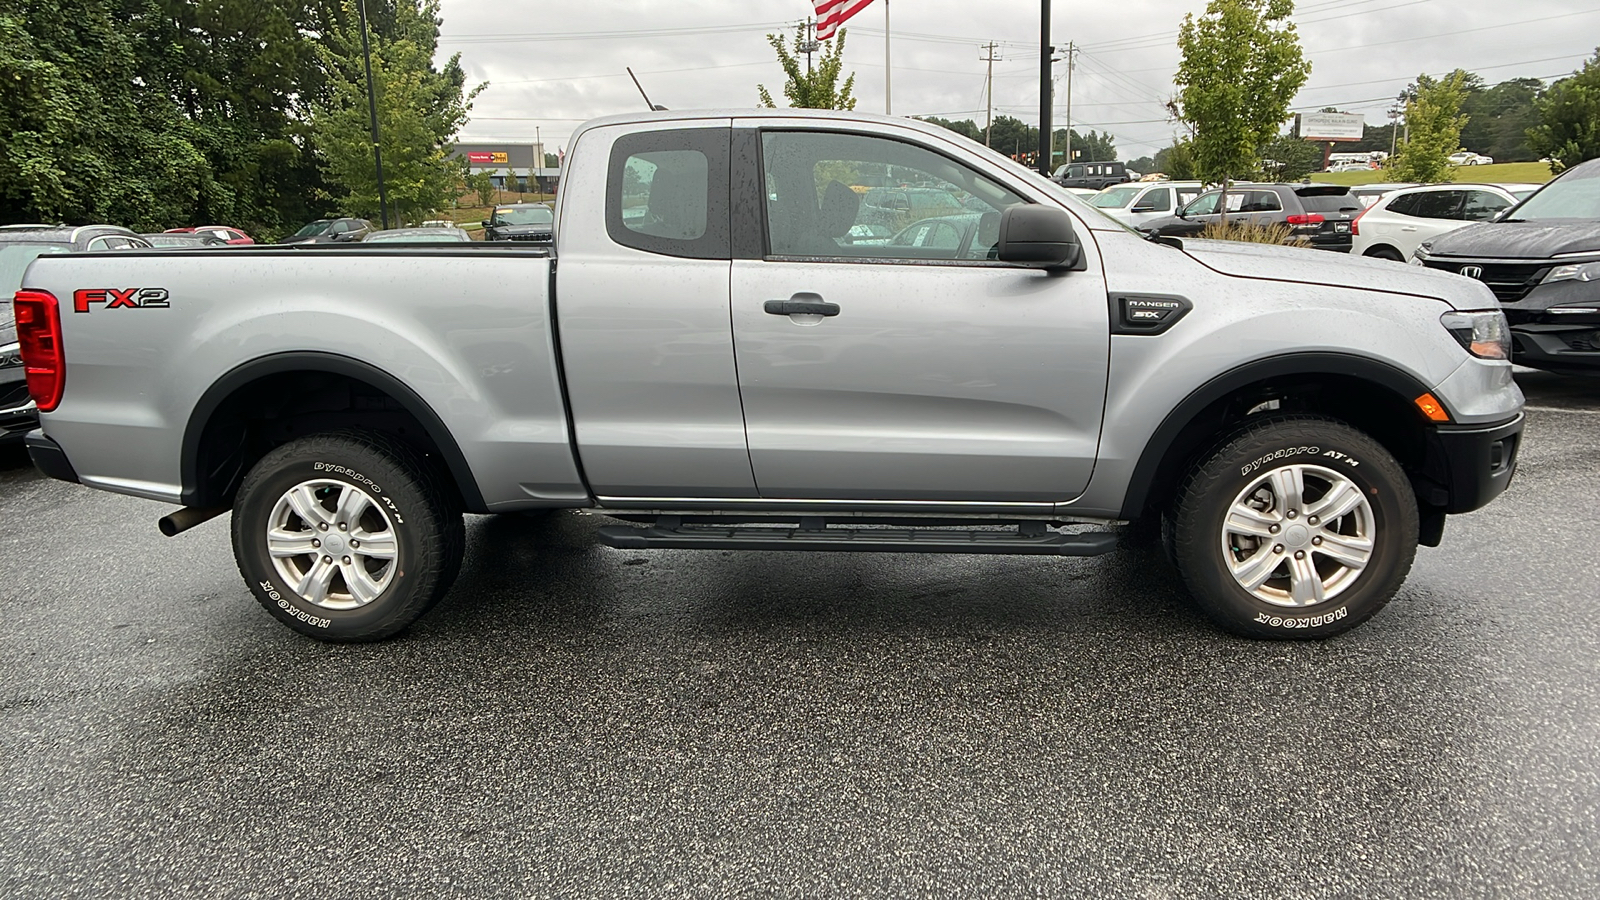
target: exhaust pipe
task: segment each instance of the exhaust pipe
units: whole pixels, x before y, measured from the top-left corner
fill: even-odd
[[[208,508],[185,507],[158,520],[158,528],[163,535],[172,537],[229,511],[232,507],[221,506]]]

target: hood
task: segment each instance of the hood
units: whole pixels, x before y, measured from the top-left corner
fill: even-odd
[[[1487,258],[1522,258],[1544,260],[1558,255],[1591,252],[1600,253],[1600,221],[1569,220],[1565,222],[1546,221],[1530,222],[1478,223],[1447,233],[1432,240],[1428,253],[1432,256]]]
[[[526,224],[524,225],[498,225],[492,226],[492,230],[500,234],[547,234],[551,232],[553,226],[549,224]]]
[[[1370,259],[1322,250],[1240,242],[1192,239],[1184,238],[1183,251],[1208,268],[1229,276],[1407,294],[1446,301],[1461,295],[1458,276],[1386,260]]]

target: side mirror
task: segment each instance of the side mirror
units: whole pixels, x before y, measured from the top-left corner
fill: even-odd
[[[1074,267],[1082,260],[1082,249],[1073,229],[1071,217],[1062,209],[1052,206],[1035,204],[1011,206],[1004,210],[1000,218],[997,257],[1001,261],[1048,269]]]
[[[491,220],[482,220],[481,224],[483,228],[487,228],[491,227]]]
[[[1129,211],[1135,213],[1157,212],[1156,208],[1152,205],[1136,205]]]

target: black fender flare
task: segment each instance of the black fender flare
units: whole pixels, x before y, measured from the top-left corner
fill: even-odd
[[[1412,375],[1388,363],[1373,358],[1344,353],[1319,351],[1287,354],[1252,361],[1213,378],[1192,392],[1168,413],[1147,442],[1131,476],[1120,514],[1121,518],[1132,520],[1142,516],[1163,464],[1180,437],[1207,408],[1251,384],[1285,376],[1329,375],[1351,377],[1378,385],[1391,391],[1407,404],[1430,389]]]
[[[182,440],[180,476],[182,480],[181,502],[188,507],[215,501],[201,495],[199,465],[200,445],[207,425],[224,400],[246,384],[266,376],[291,372],[321,372],[348,377],[365,383],[388,394],[419,422],[438,451],[461,495],[468,512],[487,512],[486,503],[463,453],[444,422],[422,397],[395,376],[366,362],[337,354],[315,351],[292,351],[268,355],[240,364],[220,377],[202,394],[190,413]]]

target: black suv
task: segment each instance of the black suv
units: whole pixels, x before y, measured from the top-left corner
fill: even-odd
[[[1483,281],[1499,301],[1511,327],[1515,363],[1558,372],[1600,374],[1600,160],[1591,160],[1572,168],[1492,221],[1469,225],[1420,244],[1412,262]]]
[[[1052,176],[1053,181],[1064,187],[1099,190],[1111,185],[1127,182],[1131,180],[1122,162],[1109,161],[1105,162],[1071,163],[1059,167]]]
[[[293,234],[280,240],[280,244],[310,243],[357,242],[362,240],[375,229],[372,223],[368,220],[350,217],[319,219],[307,224]]]
[[[1286,225],[1296,242],[1310,247],[1348,253],[1352,245],[1351,222],[1364,208],[1347,186],[1309,183],[1281,184],[1233,184],[1227,191],[1227,220],[1231,223],[1245,222],[1259,226]],[[1200,194],[1171,217],[1150,220],[1137,226],[1143,233],[1182,237],[1198,237],[1206,226],[1221,221],[1219,204],[1224,191],[1217,189]]]
[[[496,206],[490,218],[483,221],[486,241],[525,241],[547,243],[552,241],[554,217],[551,207],[542,203],[528,203]]]

